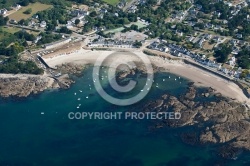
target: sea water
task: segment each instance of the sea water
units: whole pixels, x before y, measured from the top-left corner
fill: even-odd
[[[100,120],[87,119],[81,120],[70,120],[68,117],[69,112],[93,112],[128,111],[151,100],[155,100],[165,93],[173,95],[179,95],[184,92],[188,86],[189,81],[185,79],[169,73],[160,73],[156,74],[154,83],[148,95],[141,101],[134,105],[124,107],[112,105],[101,98],[94,88],[92,77],[92,68],[85,70],[82,77],[75,78],[76,82],[70,89],[64,90],[52,90],[44,92],[40,94],[23,99],[0,99],[0,166],[59,166],[147,166],[186,165],[213,165],[217,164],[234,165],[249,165],[250,159],[248,154],[241,156],[236,160],[224,160],[217,156],[216,151],[214,146],[193,146],[183,143],[179,137],[179,133],[185,130],[191,130],[188,127],[179,129],[164,128],[152,130],[149,130],[150,120],[124,120],[126,119]],[[123,98],[127,97],[117,93],[109,87],[106,76],[102,83],[104,87],[111,95]],[[134,91],[126,95],[130,96],[140,91],[143,87],[143,82],[146,78],[137,78],[138,83]]]

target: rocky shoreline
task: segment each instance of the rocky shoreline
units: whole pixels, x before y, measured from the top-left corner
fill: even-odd
[[[72,83],[74,83],[73,79],[71,79],[70,75],[77,75],[81,74],[84,68],[82,65],[78,65],[72,64],[68,63],[70,64],[63,64],[59,66],[57,70],[63,74],[59,77],[45,76],[38,75],[18,74],[0,74],[0,96],[5,98],[10,97],[27,97],[30,95],[39,93],[49,89],[56,89],[60,88],[64,89],[69,88]]]
[[[56,86],[54,81],[53,78],[46,77],[42,76],[30,75],[5,75],[5,77],[0,77],[0,96],[5,97],[26,97],[30,95],[31,94],[36,94],[45,90],[49,88],[54,88],[52,87]]]

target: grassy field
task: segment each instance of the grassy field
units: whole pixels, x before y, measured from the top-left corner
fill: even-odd
[[[119,2],[119,0],[102,0],[105,2],[109,4],[114,6],[118,4]]]
[[[205,43],[204,41],[204,45],[203,48],[207,50],[212,50],[215,44],[209,44],[209,42],[207,40]]]
[[[3,32],[1,33],[6,32],[12,34],[13,34],[21,30],[22,30],[22,28],[12,27],[0,27],[0,32]],[[29,30],[24,30],[27,32],[36,36],[39,36],[37,35],[41,32],[37,32]]]
[[[13,35],[16,31],[17,32],[21,30],[20,28],[12,27],[1,27],[0,29],[5,32],[12,33]]]
[[[124,26],[129,27],[132,25],[137,25],[139,29],[140,28],[148,26],[146,25],[147,24],[143,22],[138,20],[137,22],[133,22],[127,25]]]
[[[138,28],[146,27],[147,25],[144,23],[140,21],[136,21],[138,22],[134,22],[126,25],[124,26],[129,27],[132,25],[133,25],[133,24],[138,26]],[[122,27],[119,27],[121,28],[117,28],[110,30],[108,30],[104,31],[104,34],[111,33],[115,33],[120,32],[126,28]]]
[[[42,4],[38,2],[37,3],[29,4],[28,6],[24,7],[21,8],[21,9],[10,15],[9,16],[10,19],[15,19],[13,20],[20,21],[22,19],[27,19],[29,18],[39,11],[45,10],[52,7],[52,5]],[[27,10],[28,9],[30,8],[32,9],[32,13],[30,14],[24,14],[23,12]]]
[[[110,30],[105,31],[104,34],[113,33],[115,33],[120,32],[126,28],[123,27],[119,27],[121,28],[118,28]]]

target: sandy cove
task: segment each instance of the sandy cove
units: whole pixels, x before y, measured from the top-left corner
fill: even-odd
[[[210,87],[214,89],[218,92],[222,94],[223,96],[231,98],[236,99],[241,102],[245,102],[250,104],[250,100],[244,94],[241,88],[233,82],[229,82],[213,74],[193,66],[185,64],[180,61],[173,61],[165,60],[159,57],[148,56],[150,59],[152,64],[163,68],[167,71],[178,75],[186,78],[194,82],[198,86]],[[81,50],[75,52],[70,54],[61,55],[52,57],[48,55],[43,57],[46,62],[52,67],[65,63],[88,64],[94,64],[99,56],[103,56],[108,55],[114,53],[114,51],[94,51],[81,49]],[[138,61],[139,58],[133,57],[135,56],[130,56],[130,53],[122,52],[117,55],[113,56],[114,57],[108,59],[109,62],[114,62],[115,59],[119,62],[132,61]],[[146,55],[140,50],[132,52],[139,56]],[[116,57],[119,56],[119,58]]]

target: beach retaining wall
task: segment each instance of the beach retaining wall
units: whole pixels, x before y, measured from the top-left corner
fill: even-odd
[[[218,76],[224,78],[222,79],[226,79],[228,81],[233,81],[233,78],[231,78],[225,75],[219,73],[203,66],[193,62],[189,61],[185,59],[183,59],[183,62],[187,64],[190,64],[201,69],[205,70]]]
[[[45,67],[53,70],[57,70],[56,69],[51,67],[46,63],[42,57],[38,56],[38,58],[41,62],[42,63],[46,66]]]
[[[247,89],[242,86],[242,84],[241,84],[237,81],[232,78],[229,77],[225,75],[219,73],[215,71],[209,69],[203,66],[193,62],[189,61],[185,59],[183,59],[183,61],[184,63],[192,65],[199,68],[203,70],[205,70],[218,76],[228,81],[231,81],[237,85],[241,88],[243,92],[246,97],[250,98],[250,94],[248,93]]]

